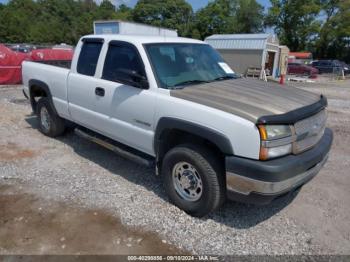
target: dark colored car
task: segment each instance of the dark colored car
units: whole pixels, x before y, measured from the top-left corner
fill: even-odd
[[[8,48],[10,48],[12,51],[17,52],[24,53],[28,53],[32,51],[33,50],[33,46],[29,45],[9,45]]]
[[[345,63],[338,60],[318,60],[313,62],[312,61],[312,66],[318,69],[319,71],[319,73],[337,73],[342,71],[340,70],[344,70],[345,75],[350,73],[350,67],[346,64]]]
[[[318,69],[315,68],[311,66],[299,63],[288,63],[288,74],[305,75],[310,75],[310,76],[318,74]]]

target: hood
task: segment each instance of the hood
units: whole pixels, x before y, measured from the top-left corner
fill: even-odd
[[[278,84],[254,79],[240,78],[235,79],[188,86],[182,89],[176,89],[170,91],[171,96],[197,103],[224,111],[239,116],[255,123],[260,118],[264,116],[278,115],[282,115],[313,104],[321,100],[319,95],[293,87],[287,86],[282,86]]]

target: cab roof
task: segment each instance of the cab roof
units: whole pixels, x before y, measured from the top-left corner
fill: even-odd
[[[129,42],[135,44],[161,43],[189,43],[206,44],[205,42],[198,40],[189,38],[177,37],[158,36],[136,35],[132,35],[112,34],[105,34],[101,35],[87,35],[83,37],[82,38],[82,39],[87,38],[95,38],[104,39],[104,41],[110,41],[117,40]]]

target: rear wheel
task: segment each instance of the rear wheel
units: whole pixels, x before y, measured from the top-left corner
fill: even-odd
[[[37,104],[37,111],[39,122],[39,128],[42,133],[50,137],[56,137],[64,133],[65,129],[65,121],[56,114],[48,98],[44,97],[43,97],[41,98],[40,98]]]
[[[164,157],[162,165],[162,174],[166,189],[172,202],[177,206],[193,216],[201,217],[219,208],[225,200],[225,187],[223,169],[219,159],[209,150],[203,147],[191,144],[184,144],[171,149]]]

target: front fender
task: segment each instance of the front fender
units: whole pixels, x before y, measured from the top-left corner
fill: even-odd
[[[233,155],[234,153],[232,146],[229,139],[223,134],[215,130],[205,126],[199,125],[199,124],[171,117],[163,117],[159,119],[157,127],[155,133],[154,146],[154,150],[158,156],[159,146],[162,141],[162,134],[167,131],[176,129],[177,130],[184,131],[190,134],[200,137],[209,141],[217,146],[223,154],[228,155]]]

